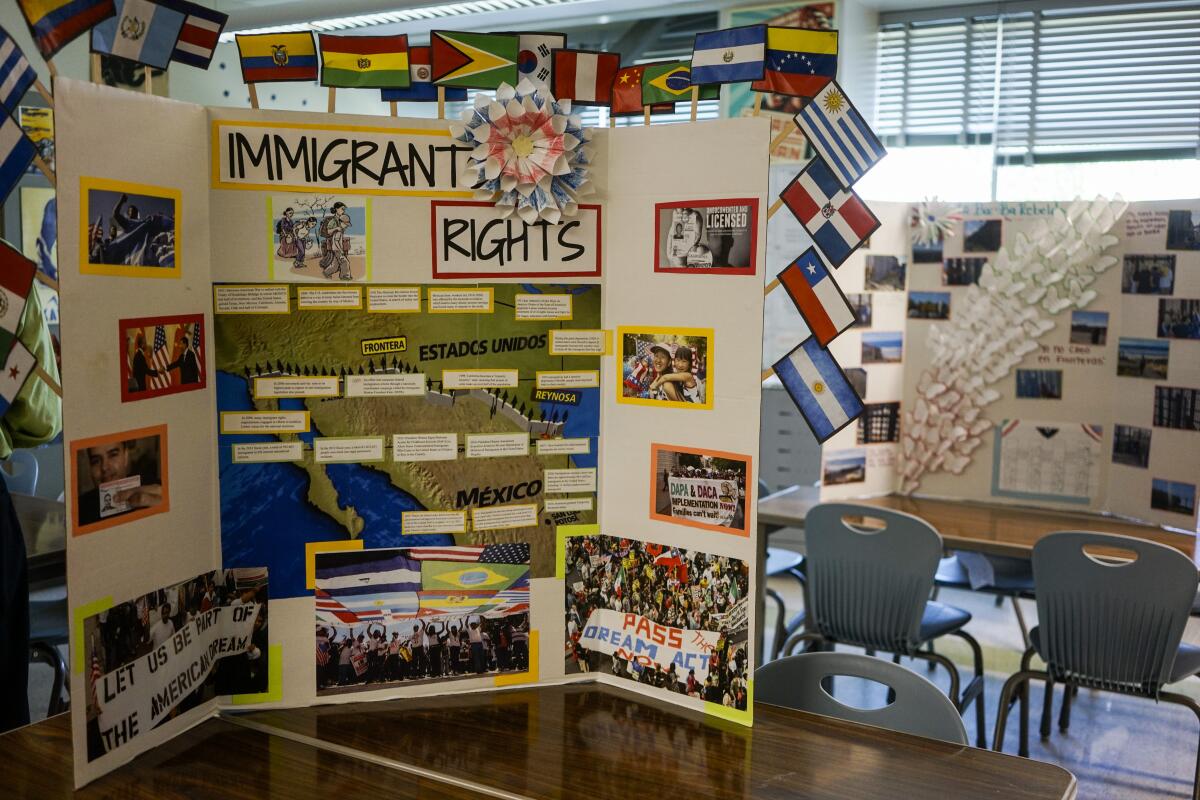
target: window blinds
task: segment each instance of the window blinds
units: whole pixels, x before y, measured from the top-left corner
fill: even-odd
[[[891,145],[952,144],[993,144],[1001,162],[1028,163],[1058,160],[1181,157],[1200,157],[1200,3],[1190,2],[1007,3],[882,14],[878,42],[877,132]]]

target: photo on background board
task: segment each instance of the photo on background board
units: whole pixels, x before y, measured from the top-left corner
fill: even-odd
[[[1141,468],[1148,468],[1152,429],[1116,424],[1114,428],[1114,434],[1112,456],[1112,463]]]
[[[967,220],[963,222],[963,230],[964,234],[963,245],[964,252],[999,252],[1002,238],[1002,219],[988,219],[986,220]]]
[[[1159,299],[1158,326],[1158,336],[1162,338],[1193,339],[1200,339],[1200,299]]]
[[[899,441],[901,415],[899,402],[865,404],[863,414],[857,419],[857,444],[869,444],[890,443]]]
[[[1180,210],[1170,210],[1168,216],[1168,222],[1166,238],[1166,250],[1200,250],[1200,211]]]
[[[870,332],[862,334],[861,351],[861,360],[862,364],[883,363],[898,363],[902,360],[903,352],[903,334],[899,332]]]
[[[1151,503],[1153,509],[1181,514],[1190,517],[1195,515],[1196,486],[1192,484],[1156,478],[1152,478]]]
[[[1175,255],[1126,255],[1123,260],[1121,284],[1121,292],[1125,294],[1147,294],[1172,295],[1175,282],[1176,259]]]
[[[692,274],[755,274],[755,266],[758,210],[758,198],[742,198],[662,203],[655,204],[655,271]]]
[[[865,482],[866,451],[862,449],[849,449],[829,452],[823,456],[822,471],[822,486],[832,486],[853,483]]]
[[[901,291],[905,288],[906,278],[906,265],[904,260],[895,256],[867,255],[865,265],[864,289],[868,291]]]
[[[1057,400],[1062,398],[1063,370],[1016,369],[1016,397],[1020,399],[1052,399]]]
[[[1072,311],[1069,341],[1072,344],[1102,346],[1106,344],[1109,313],[1101,311]]]
[[[846,368],[844,371],[852,387],[860,399],[865,398],[867,393],[867,371],[859,366],[854,368]]]
[[[38,154],[47,165],[51,171],[55,171],[55,147],[53,110],[47,107],[19,106],[18,111],[18,118],[20,127],[35,146]],[[39,166],[32,164],[26,169],[30,174],[40,172]]]
[[[851,324],[850,328],[861,327],[868,328],[872,327],[873,307],[873,295],[868,293],[855,293],[846,295],[848,301],[855,316],[855,321]]]
[[[1168,376],[1169,352],[1170,342],[1159,339],[1148,339],[1120,337],[1118,343],[1117,375],[1122,376],[1165,380]]]
[[[326,696],[474,678],[525,673],[529,670],[530,548],[525,542],[484,545],[371,549],[314,554],[316,695]]]
[[[71,491],[74,502],[73,511],[74,535],[78,536],[169,511],[169,496],[167,442],[167,426],[161,425],[74,441],[71,445],[72,458]]]
[[[617,402],[660,405],[682,408],[712,408],[712,352],[713,334],[712,329],[640,327],[618,327],[622,358],[622,382],[618,388]]]
[[[951,297],[950,292],[910,291],[907,298],[907,317],[911,319],[934,320],[945,320],[949,318]]]
[[[159,589],[84,618],[82,632],[86,711],[87,753],[89,763],[116,750],[163,723],[217,696],[263,693],[269,690],[268,575],[266,568],[237,568],[203,573],[191,579]]]
[[[119,320],[119,351],[121,395],[123,402],[201,389],[206,386],[203,334],[203,314],[195,314]]]
[[[650,461],[653,490],[650,517],[661,521],[743,536],[749,536],[748,519],[746,514],[747,488],[752,479],[751,456],[726,452],[652,443]]]
[[[366,281],[370,272],[370,199],[351,195],[293,193],[268,196],[270,259],[270,280],[309,280],[321,282]]]
[[[913,243],[912,248],[912,257],[913,263],[941,263],[943,260],[943,241],[939,238],[938,241]]]
[[[1200,390],[1181,387],[1155,386],[1153,426],[1160,427],[1200,431]]]
[[[36,264],[39,270],[52,279],[58,280],[57,259],[58,232],[56,190],[48,187],[22,186],[20,190],[20,208],[22,253]],[[43,293],[43,309],[47,306]],[[57,296],[55,292],[55,303],[57,307]]]
[[[942,285],[947,286],[964,286],[977,284],[982,270],[987,263],[987,259],[979,257],[958,257],[945,259],[942,264]]]
[[[80,226],[80,271],[86,274],[135,277],[179,277],[182,259],[179,224],[182,212],[181,192],[175,189],[122,182],[82,176],[80,190],[82,203]]]
[[[612,536],[596,535],[565,539],[566,631],[565,673],[607,673],[671,693],[678,693],[741,710],[747,710],[749,663],[749,566],[739,559]]]

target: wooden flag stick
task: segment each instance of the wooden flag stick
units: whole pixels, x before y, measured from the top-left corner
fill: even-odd
[[[144,66],[144,92],[147,94],[153,94],[152,79],[152,70],[150,66]]]
[[[785,122],[784,129],[777,135],[773,138],[769,146],[769,153],[771,153],[790,136],[795,132],[799,130],[794,125],[789,128]]]
[[[47,58],[46,60],[47,68],[52,80],[58,77],[57,70],[55,65],[51,59]]]
[[[445,88],[439,85],[437,89],[438,119],[445,119]]]
[[[58,396],[62,397],[62,389],[59,383],[53,378],[39,365],[35,369],[34,374],[40,379]]]
[[[773,369],[766,369],[761,372],[761,382],[765,382],[770,376],[774,374]]]
[[[398,117],[398,107],[396,101],[389,101],[390,111],[390,117]]]
[[[778,278],[775,278],[765,286],[764,291],[764,295],[768,294],[781,284]]]
[[[91,58],[91,63],[92,81],[98,84],[102,83],[101,64],[101,56],[97,53],[92,53]],[[52,69],[52,76],[54,74]]]
[[[608,128],[615,128],[615,121],[616,117],[610,112],[608,120]]]
[[[39,79],[35,79],[34,84],[35,89],[46,102],[49,107],[53,108],[53,99],[51,93]]]
[[[755,97],[753,105],[753,116],[758,116],[760,115],[763,99],[763,94],[760,92],[755,92]]]
[[[773,215],[783,206],[783,202],[782,198],[779,198],[770,206],[766,215],[768,220]]]
[[[259,103],[255,84],[253,83],[247,84],[251,109],[259,109]]]
[[[59,291],[59,285],[57,281],[39,269],[35,274],[36,279],[55,291]]]
[[[329,113],[334,113],[336,105],[336,88],[332,86],[328,88],[327,111]]]
[[[647,105],[644,108],[644,125],[649,127],[651,118],[651,106]]]
[[[691,88],[690,121],[694,123],[697,119],[700,87],[694,84]]]
[[[35,154],[34,159],[34,163],[47,179],[51,185],[51,186],[56,188],[56,179],[55,174],[41,156],[40,154]]]

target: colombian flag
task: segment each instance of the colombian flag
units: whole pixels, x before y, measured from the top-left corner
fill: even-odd
[[[318,34],[322,60],[321,86],[344,88],[406,88],[410,86],[410,80],[407,35],[371,36],[346,36],[326,34]]]
[[[318,75],[316,43],[311,32],[306,32],[236,35],[244,83],[282,82],[315,80]]]
[[[36,44],[44,58],[49,59],[68,43],[101,21],[115,15],[115,0],[18,0],[18,5],[28,24]]]

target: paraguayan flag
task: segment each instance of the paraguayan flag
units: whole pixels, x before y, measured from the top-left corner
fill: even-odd
[[[795,116],[795,123],[802,131],[845,188],[849,188],[886,154],[885,148],[835,80],[831,80],[801,112]]]
[[[184,13],[158,4],[149,0],[118,0],[116,4],[116,15],[101,22],[92,29],[91,48],[92,52],[122,57],[140,64],[160,69],[166,69],[174,52],[186,18]]]
[[[766,51],[766,25],[755,25],[695,34],[691,64],[691,84],[704,85],[759,80],[764,76]]]
[[[863,413],[863,404],[844,373],[828,351],[820,346],[815,337],[810,337],[774,366],[774,371],[809,425],[818,441],[823,443]]]

